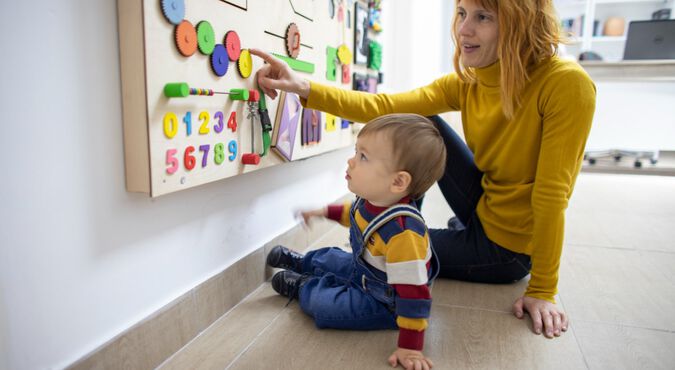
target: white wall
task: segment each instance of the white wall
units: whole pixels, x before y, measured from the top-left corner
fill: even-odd
[[[6,37],[2,40],[0,117],[3,178],[0,193],[0,369],[28,369],[59,368],[67,365],[294,225],[292,211],[298,207],[321,205],[348,192],[343,176],[350,148],[300,162],[275,167],[154,199],[125,191],[116,1],[84,0],[13,2],[3,0],[0,15],[0,29]]]
[[[383,92],[400,92],[426,85],[452,70],[452,55],[454,51],[450,30],[450,23],[454,10],[454,1],[442,0],[425,0],[422,6],[420,1],[406,0],[392,0],[384,2],[384,10],[382,14],[383,23],[385,23],[383,38],[386,45],[383,49],[383,63],[384,83],[379,90]]]
[[[596,81],[597,92],[596,109],[593,124],[586,148],[588,150],[624,149],[631,150],[675,150],[675,81],[660,82],[648,81],[635,80],[627,82],[611,81]]]

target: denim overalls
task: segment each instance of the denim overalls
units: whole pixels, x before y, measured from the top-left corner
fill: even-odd
[[[362,235],[355,220],[355,212],[363,201],[358,197],[350,210],[350,240],[352,254],[335,247],[324,248],[307,253],[303,261],[302,272],[310,277],[303,285],[299,293],[299,303],[304,312],[313,317],[317,327],[358,330],[397,329],[396,318],[396,305],[397,299],[395,289],[387,283],[386,274],[368,265],[362,258],[366,240],[381,226],[401,216],[409,216],[424,222],[418,210],[410,205],[397,204],[377,215],[368,225]],[[429,285],[439,270],[439,263],[433,248],[429,276]],[[428,308],[422,315],[428,318]]]

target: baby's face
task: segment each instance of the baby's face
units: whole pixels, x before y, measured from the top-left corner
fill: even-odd
[[[374,133],[364,136],[360,136],[357,140],[354,156],[348,160],[348,165],[346,177],[350,191],[359,196],[373,203],[377,203],[390,198],[391,194],[390,186],[392,183],[397,172],[394,167],[393,150],[391,142],[386,136],[379,133]]]

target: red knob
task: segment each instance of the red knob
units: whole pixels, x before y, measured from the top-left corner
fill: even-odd
[[[260,97],[259,91],[257,90],[249,90],[249,97],[248,101],[252,102],[256,102],[259,101]]]
[[[246,165],[258,165],[260,162],[260,158],[259,154],[255,153],[247,153],[242,155],[242,163]]]

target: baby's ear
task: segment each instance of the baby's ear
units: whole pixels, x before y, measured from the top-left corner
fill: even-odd
[[[390,187],[390,191],[395,194],[402,194],[407,193],[412,180],[411,175],[406,171],[398,171],[395,175]]]

